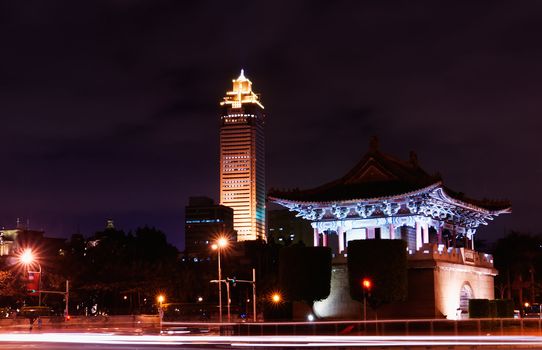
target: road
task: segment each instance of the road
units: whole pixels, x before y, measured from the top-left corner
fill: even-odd
[[[294,348],[321,349],[347,349],[351,348],[374,349],[490,349],[527,349],[542,349],[542,336],[536,336],[316,336],[198,336],[192,335],[178,336],[156,335],[127,335],[99,333],[5,333],[0,335],[0,349],[57,349],[61,350],[70,349],[102,350],[109,349],[139,349],[143,350],[166,349],[280,349]]]

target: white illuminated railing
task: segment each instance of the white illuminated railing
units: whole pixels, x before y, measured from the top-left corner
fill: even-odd
[[[409,250],[408,260],[424,260],[429,258],[438,261],[454,262],[455,263],[486,267],[491,268],[493,267],[493,259],[492,255],[464,248],[453,248],[451,247],[446,249],[443,245],[425,243],[418,251]]]

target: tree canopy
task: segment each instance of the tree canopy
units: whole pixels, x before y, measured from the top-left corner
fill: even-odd
[[[133,234],[113,229],[98,232],[84,241],[80,236],[74,236],[69,243],[68,253],[65,258],[67,277],[72,283],[75,301],[81,303],[81,307],[87,308],[96,305],[104,307],[108,313],[125,312],[136,312],[146,305],[142,300],[148,300],[148,305],[152,307],[156,293],[168,291],[169,296],[173,296],[175,290],[181,290],[177,286],[179,273],[178,254],[177,249],[168,243],[163,232],[153,228],[143,227],[136,230]],[[126,299],[119,300],[119,295],[126,295]]]
[[[407,296],[407,267],[406,242],[399,240],[355,240],[349,242],[347,260],[349,277],[350,293],[353,299],[359,301],[363,301],[363,290],[361,283],[364,278],[368,278],[372,284],[368,301],[374,309],[383,303],[405,300]]]
[[[314,247],[290,246],[281,249],[279,255],[279,284],[281,290],[289,300],[298,301],[304,301],[311,305],[315,301],[324,299],[330,294],[331,270],[331,262],[332,258],[331,249],[327,247]]]
[[[522,305],[526,297],[531,303],[537,301],[537,297],[540,293],[540,276],[542,272],[542,237],[518,232],[511,232],[507,236],[500,239],[496,242],[493,252],[494,258],[494,266],[499,272],[494,283],[497,289],[497,295],[501,298],[515,299],[518,305]],[[527,292],[526,296],[524,293],[525,289]]]

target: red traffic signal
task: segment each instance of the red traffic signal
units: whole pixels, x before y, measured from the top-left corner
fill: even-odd
[[[366,290],[370,290],[372,286],[372,281],[370,279],[366,278],[364,278],[361,283],[363,288]]]

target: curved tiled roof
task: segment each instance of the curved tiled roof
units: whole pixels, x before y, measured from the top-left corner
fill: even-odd
[[[439,174],[433,175],[429,174],[419,166],[415,153],[411,152],[409,160],[405,161],[380,151],[377,140],[373,139],[369,150],[362,158],[346,175],[339,179],[311,189],[283,191],[271,190],[269,196],[276,199],[305,202],[322,202],[345,201],[357,199],[361,200],[366,199],[385,197],[391,197],[409,193],[441,183],[442,179]],[[506,201],[475,200],[468,198],[461,193],[453,191],[445,187],[445,191],[450,197],[489,210],[502,210],[510,207],[510,203]]]

